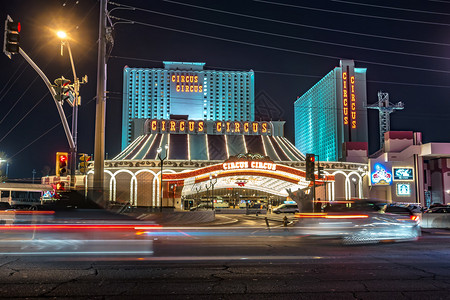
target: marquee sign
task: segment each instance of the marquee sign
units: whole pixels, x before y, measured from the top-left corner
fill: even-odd
[[[342,85],[343,95],[343,117],[344,125],[350,125],[352,129],[355,129],[357,124],[356,121],[356,106],[355,83],[355,76],[351,76],[346,72],[342,72],[342,81],[343,87]]]
[[[146,133],[168,133],[191,134],[220,134],[224,135],[233,134],[256,135],[271,135],[270,122],[249,122],[227,121],[213,121],[191,120],[168,120],[150,119],[152,120],[147,120],[145,129]]]
[[[247,169],[254,169],[265,170],[276,171],[276,164],[271,162],[259,161],[235,161],[233,162],[226,162],[222,164],[223,168],[223,170],[228,170]]]

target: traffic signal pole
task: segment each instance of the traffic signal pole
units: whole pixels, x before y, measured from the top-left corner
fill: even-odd
[[[69,41],[63,41],[64,45],[67,45],[70,60],[74,78],[74,97],[75,97],[74,101],[72,117],[72,134],[74,142],[74,147],[69,150],[71,150],[70,161],[70,169],[71,187],[75,188],[75,175],[77,155],[77,130],[78,112],[79,88],[80,84],[77,76],[70,45]]]
[[[43,72],[33,61],[23,50],[22,48],[19,48],[19,53],[33,68],[39,75],[43,80],[50,92],[57,108],[69,145],[69,149],[73,149],[75,146],[74,140],[71,132],[70,131],[68,123],[62,107],[62,103],[56,100],[55,95],[56,97],[56,92],[51,84],[49,80]]]

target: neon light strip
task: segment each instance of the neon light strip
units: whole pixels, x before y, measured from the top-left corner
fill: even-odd
[[[230,157],[229,153],[228,144],[227,135],[224,135],[226,147],[227,159]]]
[[[139,144],[140,138],[141,140],[144,136],[142,135],[137,138],[124,149],[126,150],[124,150],[115,157],[112,159],[115,160],[121,159],[126,156],[129,151],[131,147],[132,149],[138,142]]]
[[[209,150],[208,135],[209,134],[205,134],[205,140],[207,155],[207,159],[210,160]]]
[[[262,134],[261,136],[261,141],[263,145],[264,153],[265,156],[268,156],[264,141]]]
[[[285,145],[284,141],[279,137],[276,137],[279,142],[280,148],[282,148],[281,145],[283,145],[289,153],[291,155],[287,155],[287,153],[283,151],[287,157],[291,159],[293,162],[293,160],[297,160],[296,156],[292,154],[292,153],[289,148]],[[291,158],[293,157],[294,159]]]
[[[187,144],[188,154],[188,158],[189,162],[191,160],[190,145],[190,134],[188,134],[187,137]]]
[[[169,155],[170,153],[170,139],[171,135],[169,132],[167,139],[167,144],[168,146],[166,156],[167,159],[170,159]]]
[[[282,139],[288,148],[292,151],[293,151],[293,154],[297,154],[301,159],[305,159],[306,158],[305,155],[302,154],[291,142],[284,137]]]
[[[164,133],[161,133],[161,138],[159,143],[159,147],[157,148],[162,148],[162,144],[164,137]],[[157,160],[158,158],[158,154],[157,151],[154,159]]]
[[[150,151],[150,150],[152,147],[154,143],[156,138],[156,134],[155,134],[152,140],[151,144],[148,148],[143,158],[144,159],[145,159]],[[152,133],[151,135],[153,135]]]
[[[248,153],[248,150],[246,144],[245,137],[246,136],[242,135],[243,142],[245,151],[245,153]]]
[[[146,143],[147,145],[150,140],[151,135],[146,135],[145,138],[147,139],[141,147],[141,150],[140,151],[136,151],[138,152],[130,159],[136,159],[136,158],[139,154],[140,153],[142,152],[142,149],[145,149]]]
[[[281,160],[278,154],[273,145],[269,136],[266,136],[268,141],[269,141],[270,144],[273,150],[273,151],[278,159],[278,161],[282,161]]]

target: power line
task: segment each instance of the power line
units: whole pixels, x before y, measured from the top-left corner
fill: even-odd
[[[262,0],[254,0],[252,1],[268,4],[289,7],[303,9],[316,11],[327,12],[337,14],[349,15],[354,16],[371,18],[388,20],[393,21],[409,22],[413,23],[422,24],[433,25],[446,26],[450,26],[450,24],[444,23],[433,22],[413,20],[409,19],[397,18],[385,17],[362,14],[346,12],[326,9],[309,7],[297,5],[283,3],[279,3],[270,1]]]
[[[373,51],[393,54],[413,56],[417,57],[439,59],[450,60],[450,57],[446,57],[429,55],[412,53],[397,51],[380,49],[376,48],[366,47],[344,44],[312,39],[305,38],[288,35],[269,32],[229,25],[197,19],[165,13],[157,11],[126,5],[121,4],[120,6],[140,11],[181,19],[200,23],[223,27],[237,30],[267,35],[291,39],[330,45],[343,47],[357,49]]]
[[[393,10],[404,11],[427,14],[438,15],[450,16],[450,14],[446,13],[438,12],[434,12],[423,10],[419,10],[403,8],[386,6],[363,3],[360,3],[348,1],[340,0],[331,0],[329,1],[335,2],[353,5],[365,6],[370,7],[380,8]]]
[[[23,65],[25,61],[22,61],[18,68],[16,70],[10,77],[7,83],[5,84],[0,92],[0,95],[8,86],[8,88],[1,98],[0,99],[0,103],[9,91],[14,85],[19,78],[23,74],[26,69],[27,65],[17,77],[16,74],[20,69],[22,65]],[[14,78],[14,80],[10,86],[9,85],[9,84]]]
[[[339,60],[343,59],[342,57],[338,57],[329,55],[319,54],[302,51],[287,49],[279,47],[270,46],[248,42],[214,36],[176,29],[147,23],[128,19],[111,16],[111,18],[115,19],[145,26],[157,28],[171,31],[193,35],[203,37],[240,44],[251,46],[258,47],[292,53],[307,55],[325,58]],[[389,67],[394,67],[413,70],[420,71],[436,72],[441,73],[449,74],[450,71],[431,69],[422,68],[400,65],[384,63],[375,62],[363,60],[353,60],[358,62]]]
[[[414,86],[423,87],[446,88],[450,88],[450,86],[442,85],[425,84],[417,83],[400,82],[388,81],[366,80],[366,82],[371,83],[377,83],[399,85]],[[268,74],[273,75],[292,76],[296,77],[319,78],[323,78],[323,75],[317,75],[303,74],[280,72],[268,71],[262,70],[252,69],[254,73]],[[145,61],[152,62],[161,63],[164,61],[140,58],[120,56],[111,56],[111,58],[130,60]],[[209,68],[214,69],[230,70],[239,71],[248,71],[248,70],[236,68],[230,68],[215,66],[208,66]],[[111,93],[117,93],[115,92],[108,92]]]
[[[2,123],[5,119],[11,112],[14,108],[20,101],[27,92],[38,78],[39,78],[39,75],[37,75],[34,79],[28,86],[19,98],[13,105],[10,109],[0,121],[0,124],[2,124]]]
[[[48,90],[42,98],[37,102],[35,104],[17,123],[3,136],[4,137],[0,139],[0,143],[18,126],[34,109],[49,93]]]
[[[216,9],[190,4],[175,1],[171,0],[163,0],[166,2],[179,5],[210,11],[226,14],[249,18],[259,20],[287,25],[302,27],[333,32],[355,35],[376,38],[393,40],[405,42],[417,43],[433,45],[444,46],[450,46],[450,44],[446,43],[441,43],[401,38],[378,35],[348,31],[329,28],[323,27],[290,22],[267,18],[254,16],[251,15],[232,12]],[[110,2],[111,4],[120,5],[113,2]]]
[[[53,130],[62,123],[60,121],[57,123],[49,129],[34,140],[24,147],[22,148],[11,157],[9,158],[12,159],[21,153],[37,141],[44,136]],[[87,105],[97,98],[95,97],[94,97],[90,99],[86,104]],[[70,118],[73,115],[71,114],[67,116]],[[82,106],[79,107],[82,108]]]

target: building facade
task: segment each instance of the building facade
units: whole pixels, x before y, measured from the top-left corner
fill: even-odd
[[[341,60],[340,65],[330,72],[304,94],[294,102],[295,136],[295,146],[303,153],[315,153],[321,161],[334,161],[345,160],[344,144],[348,142],[368,143],[368,138],[366,76],[366,68],[355,68],[353,60]]]
[[[369,178],[368,183],[370,187],[370,197],[374,198],[383,199],[394,202],[419,203],[424,206],[429,206],[436,203],[445,204],[450,204],[450,143],[432,143],[422,144],[421,132],[403,131],[390,131],[385,133],[384,138],[385,139],[383,148],[369,157]]]
[[[133,119],[175,119],[179,118],[193,120],[254,121],[254,71],[234,71],[204,70],[205,63],[171,62],[164,62],[164,68],[131,68],[125,65],[124,72],[122,132],[122,151],[135,139],[133,124]]]

